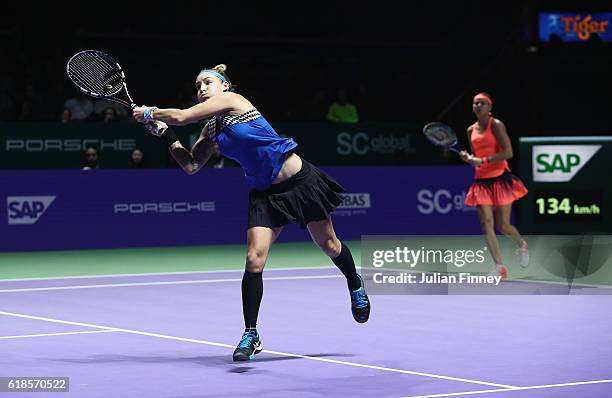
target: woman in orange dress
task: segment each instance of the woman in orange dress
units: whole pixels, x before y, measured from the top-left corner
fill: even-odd
[[[513,155],[512,146],[504,122],[492,116],[491,111],[493,104],[490,94],[482,92],[474,96],[472,109],[477,118],[476,122],[467,128],[467,135],[472,154],[465,151],[460,152],[461,159],[475,167],[475,180],[470,187],[467,194],[465,203],[469,206],[475,206],[482,228],[485,241],[495,263],[494,267],[490,274],[500,276],[505,279],[507,275],[507,270],[502,259],[497,238],[495,233],[494,224],[500,232],[511,238],[518,248],[520,255],[520,265],[525,268],[529,262],[529,258],[527,242],[523,239],[519,232],[510,222],[512,203],[527,194],[527,190],[520,179],[511,173],[507,162]]]

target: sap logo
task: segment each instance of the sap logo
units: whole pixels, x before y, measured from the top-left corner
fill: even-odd
[[[464,204],[465,200],[465,193],[457,194],[451,194],[451,192],[445,189],[441,189],[434,191],[426,189],[422,189],[417,192],[417,199],[418,203],[417,208],[421,214],[431,214],[435,212],[442,214],[446,214],[450,212],[454,209],[458,211],[472,211],[473,209]]]
[[[533,175],[534,182],[568,182],[579,172],[601,147],[601,145],[534,145],[532,153]]]
[[[343,196],[343,202],[338,207],[338,209],[347,209],[370,208],[371,206],[370,193],[344,193]]]
[[[57,196],[15,196],[13,197],[7,197],[8,219],[8,224],[11,225],[35,224],[48,208]]]

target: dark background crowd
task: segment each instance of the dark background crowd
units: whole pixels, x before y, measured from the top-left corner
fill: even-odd
[[[564,43],[553,37],[549,43],[537,40],[537,13],[542,10],[563,11],[606,11],[604,2],[549,2],[524,0],[489,3],[476,1],[426,2],[361,4],[350,2],[288,5],[284,3],[231,4],[222,2],[175,2],[171,8],[135,3],[96,3],[91,9],[67,5],[43,4],[34,6],[11,3],[3,6],[0,35],[0,121],[78,120],[108,122],[130,117],[122,108],[81,97],[65,75],[65,63],[72,54],[84,49],[99,49],[113,55],[126,71],[128,86],[136,103],[169,107],[186,107],[195,103],[194,80],[200,69],[224,62],[238,91],[250,99],[269,120],[324,120],[340,89],[359,112],[359,121],[447,121],[462,131],[472,122],[471,97],[478,91],[490,92],[494,100],[494,114],[506,122],[512,135],[609,134],[612,130],[609,116],[612,61],[612,43],[604,43],[594,34],[586,43]]]

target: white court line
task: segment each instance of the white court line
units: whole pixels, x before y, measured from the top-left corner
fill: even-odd
[[[378,366],[362,364],[352,362],[342,361],[305,355],[281,352],[277,351],[263,350],[265,353],[281,356],[299,358],[316,361],[377,370],[405,374],[455,381],[489,386],[500,387],[507,389],[516,388],[513,386],[480,381],[440,375]],[[29,315],[0,311],[0,315],[3,315],[36,320],[87,327],[104,329],[139,335],[154,337],[178,341],[222,347],[234,349],[235,345],[225,344],[202,340],[186,338],[134,330],[76,322],[55,319]]]
[[[104,330],[85,331],[71,332],[50,333],[42,334],[23,335],[9,336],[0,336],[0,340],[3,339],[11,339],[26,338],[37,337],[56,336],[71,335],[84,334],[105,333],[114,332],[118,331],[114,329],[106,329]]]
[[[166,285],[196,284],[209,283],[236,282],[241,282],[243,278],[232,278],[230,279],[212,279],[200,280],[178,281],[141,282],[128,283],[112,284],[83,285],[29,288],[24,288],[6,289],[0,290],[0,293],[30,292],[37,291],[47,291],[62,290],[85,289],[106,288],[121,287],[147,286]],[[345,278],[343,275],[310,275],[312,276],[276,277],[271,277],[265,278],[265,282],[277,280],[297,280],[320,279]]]
[[[459,396],[468,395],[482,394],[504,392],[528,390],[542,389],[584,385],[607,383],[612,383],[612,379],[610,380],[600,380],[577,382],[557,384],[541,385],[518,387],[514,387],[498,389],[484,390],[469,391],[453,393],[413,396],[407,396],[402,398],[438,398]]]
[[[57,280],[85,279],[106,278],[136,277],[157,276],[165,276],[199,274],[209,274],[239,272],[244,272],[244,269],[234,269],[195,271],[168,272],[150,273],[117,274],[78,276],[50,277],[30,278],[0,279],[0,283],[5,282],[15,282],[34,281]],[[273,268],[266,269],[265,271],[291,271],[308,270],[333,269],[333,266],[317,266],[315,267],[295,267]],[[510,279],[505,282],[515,282],[529,284],[542,284],[561,285],[566,286],[567,282],[521,279]],[[70,289],[67,287],[57,288],[36,288],[10,289],[0,290],[0,293],[4,293],[24,291],[59,290],[63,290]],[[612,289],[612,286],[608,285],[572,283],[571,288],[597,288]],[[93,287],[102,287],[139,286],[140,284],[135,283],[133,285],[129,284],[101,285],[90,285]],[[394,271],[420,274],[426,271],[409,271],[401,269],[391,268],[385,268],[384,271]],[[376,270],[380,271],[380,268],[366,267],[358,267],[358,270]],[[156,282],[159,284],[170,284],[165,282]],[[266,278],[266,280],[274,280],[274,278]],[[195,281],[193,283],[204,283]],[[234,280],[227,280],[228,282]],[[219,279],[218,281],[224,281]]]
[[[125,277],[151,276],[178,275],[201,274],[240,272],[244,272],[244,268],[237,268],[235,269],[209,270],[195,271],[183,271],[167,272],[145,273],[117,274],[86,275],[82,276],[40,277],[26,278],[0,279],[0,282],[13,282],[28,281],[51,280],[76,279],[110,278]],[[328,269],[334,269],[333,265],[328,266],[304,267],[291,267],[269,268],[264,269],[266,272],[273,271],[284,271],[305,270]]]

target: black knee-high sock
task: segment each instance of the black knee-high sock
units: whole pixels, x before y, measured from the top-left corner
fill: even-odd
[[[251,272],[245,271],[242,281],[242,292],[243,312],[245,324],[245,328],[256,328],[258,314],[263,294],[263,287],[262,272]]]
[[[341,249],[340,254],[336,257],[331,259],[335,265],[336,265],[346,278],[350,290],[352,291],[357,289],[361,287],[361,284],[357,277],[357,274],[353,257],[348,247],[341,241]]]

